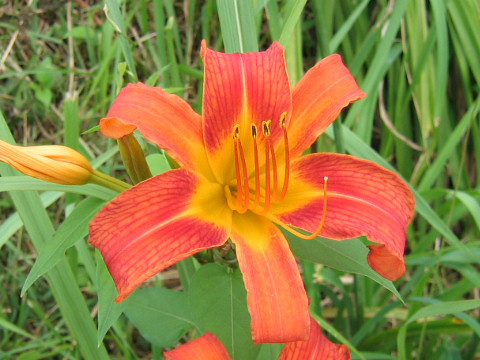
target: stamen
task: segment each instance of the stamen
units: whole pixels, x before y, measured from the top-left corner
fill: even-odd
[[[281,202],[285,197],[288,188],[289,178],[289,168],[290,164],[289,149],[288,139],[286,125],[286,118],[287,112],[283,112],[280,117],[280,127],[283,131],[284,136],[285,152],[285,173],[283,186],[281,194],[279,200],[277,200]]]
[[[270,152],[272,159],[273,180],[273,192],[272,190],[273,198],[273,202],[277,202],[278,183],[277,168],[276,158],[275,153],[270,137],[267,137],[266,142],[266,146],[268,146],[270,150]]]
[[[239,151],[242,164],[244,188],[244,196],[243,207],[237,211],[241,212],[239,213],[244,213],[248,209],[249,197],[249,192],[248,175],[246,162],[242,144],[241,143],[240,139],[235,139],[238,144]]]
[[[265,183],[265,191],[264,208],[262,213],[264,214],[268,213],[270,206],[270,164],[269,157],[270,147],[266,142],[265,147],[265,174],[266,178]],[[263,121],[262,124],[263,134],[268,142],[270,133],[270,128],[271,120]]]
[[[240,210],[242,203],[242,195],[241,178],[239,162],[238,147],[239,130],[239,126],[238,124],[234,126],[233,130],[232,135],[234,142],[234,151],[235,169],[236,173],[237,195],[237,203],[236,208]]]
[[[259,206],[260,194],[260,186],[259,165],[258,153],[257,142],[257,128],[255,124],[252,124],[251,126],[253,142],[254,150],[255,175],[255,206]]]
[[[326,176],[324,177],[323,198],[323,204],[322,217],[319,225],[315,231],[309,235],[304,234],[294,229],[280,220],[276,217],[272,215],[267,215],[268,218],[273,222],[282,227],[289,232],[298,237],[307,240],[313,239],[319,235],[324,226],[326,220],[327,210],[327,187],[328,177]]]

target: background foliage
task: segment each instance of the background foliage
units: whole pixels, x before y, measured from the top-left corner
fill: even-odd
[[[198,50],[202,38],[212,48],[229,52],[262,50],[276,39],[285,47],[290,79],[293,84],[321,57],[338,51],[368,97],[350,107],[311,150],[346,152],[397,170],[415,191],[417,216],[408,231],[407,274],[393,285],[375,278],[361,263],[362,240],[340,243],[320,239],[307,243],[288,239],[300,262],[313,313],[333,339],[348,344],[355,359],[479,359],[480,221],[480,120],[479,116],[480,52],[480,3],[476,0],[377,0],[290,0],[120,1],[2,1],[0,7],[0,137],[22,144],[65,144],[87,155],[98,169],[126,179],[115,144],[94,132],[82,133],[95,127],[124,83],[139,81],[162,87],[185,98],[200,113],[203,75]],[[244,312],[243,287],[238,273],[222,265],[201,266],[192,258],[158,276],[120,305],[111,305],[116,292],[101,259],[85,241],[88,221],[102,203],[116,194],[96,186],[66,187],[25,178],[11,178],[16,173],[1,163],[0,194],[0,358],[40,359],[45,358],[161,358],[161,351],[185,336],[213,328],[219,335],[234,330],[243,343],[248,324],[213,321],[204,313],[213,300],[218,300],[219,319]],[[243,347],[237,358],[273,359],[280,346]],[[169,168],[161,151],[144,142],[152,169],[158,173]],[[200,296],[214,292],[215,286],[226,287],[221,298]],[[221,308],[228,301],[240,304],[235,309]],[[223,341],[232,352],[236,345],[225,337]],[[151,303],[162,304],[163,312],[150,308]],[[182,321],[172,321],[182,311]]]

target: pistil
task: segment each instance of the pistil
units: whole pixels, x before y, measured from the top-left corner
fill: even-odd
[[[320,223],[317,228],[314,232],[308,235],[302,233],[296,230],[273,215],[267,215],[268,218],[273,222],[285,229],[285,230],[298,237],[307,240],[311,240],[318,236],[322,230],[325,224],[327,213],[327,187],[328,177],[326,176],[324,177],[323,192],[323,204],[322,215]]]

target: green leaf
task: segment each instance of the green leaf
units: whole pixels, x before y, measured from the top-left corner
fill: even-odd
[[[241,52],[241,53],[258,51],[256,28],[254,22],[252,1],[248,0],[217,0],[218,13],[220,21],[221,31],[224,43],[225,51],[228,53]]]
[[[409,324],[423,318],[437,316],[441,316],[459,313],[473,309],[480,307],[480,300],[460,300],[462,301],[441,302],[428,305],[422,308],[412,315],[401,327],[397,336],[397,342],[399,353],[399,359],[406,360],[405,344],[407,332],[407,328]],[[480,337],[480,327],[477,327],[476,332]]]
[[[133,74],[135,81],[138,77],[136,71],[132,53],[130,47],[128,40],[127,40],[125,24],[120,9],[116,0],[106,0],[105,2],[104,11],[107,18],[117,32],[119,32],[121,35],[119,39],[121,48],[126,61],[130,70]]]
[[[295,256],[305,260],[326,265],[342,271],[360,274],[368,277],[380,284],[390,291],[401,300],[403,301],[401,296],[396,289],[391,281],[385,279],[371,269],[366,260],[369,251],[365,245],[358,239],[353,239],[341,241],[337,241],[318,237],[312,240],[305,241],[294,236],[286,232],[285,235]]]
[[[475,118],[478,112],[478,108],[480,103],[480,97],[468,110],[456,127],[451,133],[435,160],[429,167],[417,188],[419,192],[429,189],[438,177],[438,176],[443,169],[447,161],[450,157],[455,148],[470,125],[471,121]]]
[[[167,159],[166,159],[165,155],[161,154],[151,154],[146,157],[146,161],[148,165],[153,176],[160,174],[170,169],[170,166]]]
[[[118,193],[114,191],[95,184],[77,185],[65,185],[52,183],[26,176],[2,176],[0,179],[0,191],[26,191],[30,190],[45,191],[55,191],[75,193],[90,196],[107,201],[115,197]]]
[[[98,325],[97,340],[98,344],[101,344],[106,333],[123,312],[126,302],[116,303],[114,301],[117,296],[117,292],[115,285],[99,251],[97,250],[95,254],[97,264],[96,275],[96,285],[98,297]]]
[[[26,279],[21,292],[22,297],[25,293],[38,278],[47,272],[63,259],[66,250],[72,246],[78,241],[84,238],[88,233],[88,224],[90,220],[98,211],[104,202],[94,198],[87,198],[79,203],[58,229],[50,240],[38,248],[39,254],[33,266]]]
[[[6,219],[0,226],[0,249],[8,241],[11,236],[23,226],[23,224],[17,211]],[[41,194],[40,198],[43,206],[45,208],[49,206],[54,202],[60,198],[64,194],[61,192],[46,192]]]
[[[201,332],[209,331],[216,335],[225,346],[233,360],[255,359],[261,347],[254,345],[251,338],[250,319],[246,303],[246,293],[240,271],[237,270],[233,272],[217,264],[209,264],[204,266],[193,276],[188,293],[190,306],[194,320]]]
[[[187,331],[195,326],[188,308],[188,298],[186,293],[162,288],[147,288],[136,291],[125,300],[126,304],[124,310],[125,313],[129,319],[146,339],[157,346],[164,347],[173,346]]]
[[[288,14],[285,20],[281,34],[279,40],[280,44],[285,47],[287,46],[295,27],[299,20],[304,7],[305,7],[307,0],[295,0],[295,2],[288,11]]]

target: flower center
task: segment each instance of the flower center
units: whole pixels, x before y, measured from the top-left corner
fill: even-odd
[[[289,146],[286,125],[286,117],[287,113],[283,112],[280,117],[278,124],[283,133],[284,143],[284,172],[283,183],[281,191],[279,193],[279,186],[276,155],[271,138],[271,130],[272,124],[271,120],[262,122],[261,129],[263,134],[265,154],[265,178],[263,190],[261,184],[260,177],[259,154],[257,141],[258,137],[258,131],[257,127],[253,122],[251,125],[251,133],[253,145],[255,191],[250,192],[249,179],[249,174],[244,149],[240,137],[240,124],[233,125],[232,135],[234,150],[234,160],[236,176],[236,189],[231,190],[229,185],[225,186],[225,193],[229,207],[241,214],[249,210],[264,216],[293,234],[304,239],[312,239],[319,234],[325,223],[327,206],[327,185],[328,177],[324,176],[323,206],[322,217],[319,226],[312,234],[308,235],[302,234],[283,222],[274,215],[269,212],[271,203],[280,203],[285,198],[288,189],[290,174],[290,165]]]

